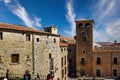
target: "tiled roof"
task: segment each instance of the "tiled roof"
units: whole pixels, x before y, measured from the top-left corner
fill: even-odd
[[[45,34],[49,34],[51,33],[45,32],[31,28],[20,26],[12,24],[10,24],[0,23],[0,29],[15,30],[16,31],[27,31],[25,32],[29,31],[27,32],[40,33]],[[50,34],[52,35],[56,35],[58,36],[60,35],[54,34]]]
[[[100,46],[107,45],[113,45],[115,43],[107,42],[94,42],[97,44],[102,45]]]
[[[68,47],[68,44],[66,43],[60,43],[60,46],[63,47]]]
[[[74,41],[75,39],[71,37],[69,37],[61,36],[61,39],[64,39],[70,41]]]

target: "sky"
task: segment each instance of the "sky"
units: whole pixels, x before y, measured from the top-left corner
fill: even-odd
[[[114,40],[117,40],[117,42],[120,42],[120,5],[120,0],[0,0],[0,22],[11,24],[16,24],[25,26],[36,29],[41,30],[45,29],[44,28],[44,26],[48,26],[52,25],[58,27],[58,33],[63,36],[74,37],[76,33],[75,21],[81,19],[93,19],[95,23],[94,26],[94,42],[114,42]]]

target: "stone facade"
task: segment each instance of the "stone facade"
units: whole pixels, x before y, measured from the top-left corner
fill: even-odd
[[[92,47],[93,43],[93,27],[94,21],[92,20],[86,20],[88,21],[84,20],[80,20],[82,21],[76,21],[76,75],[78,76],[82,76],[87,75],[92,76],[93,66],[91,65],[92,63],[91,64],[92,60],[92,52],[93,48],[92,50],[93,46]]]
[[[64,80],[68,80],[68,76],[67,78],[68,74],[68,61],[67,63],[68,59],[68,54],[65,53],[68,53],[68,44],[60,42],[62,43],[60,44],[61,50],[61,55],[60,53],[61,57],[61,60],[60,58],[61,64],[61,79]]]
[[[120,63],[119,65],[120,59],[119,61],[120,57],[120,44],[115,42],[116,43],[112,43],[108,42],[106,44],[101,42],[101,45],[100,43],[97,45],[93,46],[93,34],[94,20],[79,20],[77,21],[76,22],[76,75],[77,77],[82,76],[90,76],[107,77],[119,77],[120,75],[120,68],[119,70]]]
[[[33,72],[32,65],[32,39],[30,41],[26,41],[26,34],[24,34],[17,32],[11,32],[7,30],[2,30],[2,33],[3,37],[1,41],[0,39],[0,52],[1,60],[3,63],[2,65],[1,63],[1,68],[0,72],[2,70],[4,72],[6,72],[7,69],[9,69],[10,73],[14,73],[23,74],[25,70],[31,70],[29,71]],[[12,63],[11,59],[12,55],[13,54],[17,54],[19,55],[19,59],[18,63]],[[26,61],[26,59],[27,61],[27,56],[29,56],[30,61],[28,65]],[[30,35],[31,37],[32,38],[32,35]],[[18,71],[19,70],[21,71]]]
[[[55,32],[43,32],[38,30],[30,29],[32,28],[27,28],[19,26],[13,25],[8,24],[0,23],[0,72],[2,72],[6,73],[7,70],[9,70],[9,73],[20,74],[24,74],[25,69],[30,71],[30,74],[34,75],[33,78],[36,77],[37,73],[40,75],[42,75],[46,76],[49,74],[50,74],[55,77],[53,79],[55,80],[67,80],[67,72],[68,74],[67,67],[67,46],[63,46],[61,47],[60,43],[60,35],[56,34],[51,34]],[[66,59],[65,63],[66,63],[62,68],[61,58],[62,58]],[[63,79],[62,74],[62,70],[65,69],[66,71],[66,73],[64,75],[64,79]],[[65,53],[61,52],[61,48],[62,48],[64,47],[64,52]],[[23,75],[22,76],[23,78]]]

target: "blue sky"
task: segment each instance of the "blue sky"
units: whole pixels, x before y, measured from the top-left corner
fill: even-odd
[[[58,26],[58,31],[60,35],[64,36],[68,36],[70,37],[75,36],[75,22],[73,21],[80,19],[93,19],[95,20],[94,31],[94,41],[100,42],[101,41],[108,42],[106,41],[114,42],[114,40],[118,40],[116,41],[120,42],[120,8],[119,3],[120,5],[120,0],[0,0],[0,22],[8,23],[13,24],[18,24],[23,25],[37,29],[43,30],[45,24],[46,26],[53,25]]]

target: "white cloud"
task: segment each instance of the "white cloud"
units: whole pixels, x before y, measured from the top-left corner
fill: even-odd
[[[75,15],[73,6],[72,1],[73,0],[67,0],[67,6],[66,4],[67,12],[66,18],[67,20],[70,24],[71,31],[66,31],[64,32],[70,35],[73,36],[75,35],[75,21],[74,23],[75,19]]]
[[[100,21],[105,18],[108,17],[112,16],[112,14],[113,16],[116,11],[115,10],[115,6],[116,0],[100,0],[96,3],[94,4],[97,4],[93,6],[94,10],[93,15],[95,19],[96,17],[98,21]]]
[[[98,40],[107,41],[114,41],[115,39],[120,41],[120,36],[118,35],[120,30],[119,25],[120,27],[120,15],[117,13],[120,11],[120,7],[118,7],[120,3],[120,1],[118,0],[100,0],[93,4],[95,5],[91,6],[93,7],[92,9],[93,13],[92,16],[95,20],[95,25],[99,25],[97,26],[95,26],[96,31],[95,29],[94,33],[96,33],[95,36],[94,40],[95,39],[96,40],[100,39]],[[94,0],[95,2],[96,2],[97,1],[95,0]]]
[[[36,26],[41,26],[41,24],[39,22],[42,20],[40,18],[36,17],[35,16],[34,24],[36,24]]]
[[[3,0],[5,3],[10,3],[12,1],[10,0]],[[1,1],[2,1],[2,0],[1,0]]]
[[[113,22],[115,23],[106,23],[106,29],[107,33],[108,33],[113,36],[116,37],[120,37],[119,32],[120,34],[120,19],[116,21]]]
[[[40,28],[41,26],[41,22],[40,24],[41,19],[37,17],[35,17],[31,18],[29,14],[24,7],[20,5],[20,4],[17,0],[13,0],[14,4],[13,6],[13,4],[9,4],[5,2],[6,1],[8,0],[3,0],[5,1],[4,2],[11,12],[17,16],[23,21],[26,26],[34,28],[39,26]]]

